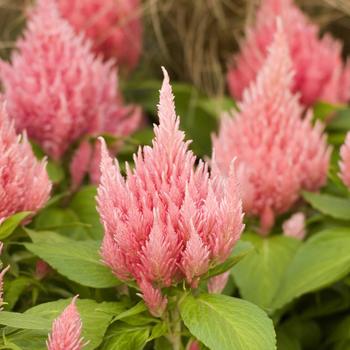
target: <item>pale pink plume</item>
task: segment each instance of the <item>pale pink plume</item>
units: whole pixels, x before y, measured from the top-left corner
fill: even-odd
[[[58,317],[53,321],[52,330],[48,338],[47,342],[47,346],[48,350],[81,350],[85,345],[81,336],[82,330],[82,322],[78,311],[76,305],[77,295]]]
[[[340,173],[339,175],[345,185],[350,188],[350,132],[348,132],[345,141],[340,150],[340,160],[339,165],[340,169]]]
[[[341,43],[327,34],[320,39],[319,28],[309,20],[295,4],[292,0],[263,0],[257,12],[254,26],[247,28],[245,40],[241,44],[240,52],[234,56],[227,77],[230,92],[234,98],[241,100],[244,91],[256,78],[268,54],[268,48],[272,42],[276,28],[276,18],[280,17],[283,23],[295,73],[291,87],[292,91],[300,93],[302,104],[309,106],[319,100],[323,100],[334,103],[339,103],[348,101],[350,97],[350,84],[349,75],[346,71],[341,55],[342,47]]]
[[[119,67],[128,70],[132,70],[137,64],[141,55],[142,45],[142,29],[141,14],[142,10],[140,0],[58,0],[59,7],[62,14],[78,32],[83,32],[88,38],[92,40],[95,52],[103,54],[107,58],[115,58]]]
[[[211,293],[219,294],[223,291],[226,286],[230,273],[230,271],[228,271],[224,273],[213,277],[208,281],[208,292]]]
[[[17,135],[12,121],[10,121],[6,110],[5,103],[0,102],[0,219],[2,220],[16,213],[26,211],[36,212],[43,207],[49,198],[51,188],[51,184],[46,171],[46,160],[39,162],[35,157],[25,134],[21,136]]]
[[[2,269],[2,271],[0,273],[0,311],[4,310],[3,309],[4,302],[3,297],[3,289],[4,277],[5,273],[9,270],[10,266],[5,267],[7,268]],[[3,248],[3,244],[4,243],[0,242],[0,255],[2,254]]]
[[[138,124],[132,117],[126,116],[125,108],[117,91],[117,74],[112,61],[104,62],[92,52],[92,45],[90,41],[85,39],[82,34],[76,34],[73,28],[60,15],[55,0],[38,0],[37,5],[30,11],[27,26],[23,36],[16,44],[17,49],[13,52],[10,64],[4,61],[0,62],[0,74],[4,88],[4,95],[7,101],[9,113],[14,120],[18,130],[27,130],[29,137],[38,142],[45,152],[56,159],[60,159],[69,146],[83,136],[91,134],[96,135],[106,132],[125,136],[125,132],[129,133]]]
[[[159,125],[154,126],[155,137],[151,146],[142,147],[134,156],[135,167],[132,171],[127,164],[126,179],[121,175],[118,163],[110,157],[102,139],[101,176],[97,199],[98,209],[105,232],[101,253],[104,261],[121,280],[135,279],[141,287],[144,299],[154,315],[159,315],[166,305],[166,300],[161,289],[185,280],[191,286],[195,287],[201,276],[210,268],[223,262],[230,254],[243,229],[241,202],[233,166],[228,176],[222,177],[214,173],[209,174],[207,165],[200,162],[195,169],[196,158],[188,148],[189,144],[183,132],[179,130],[179,119],[176,115],[172,91],[167,73],[164,69],[164,79],[160,94],[160,102],[158,107]]]
[[[216,165],[224,174],[228,173],[231,160],[237,156],[237,172],[242,191],[243,205],[247,214],[254,215],[260,217],[261,232],[267,234],[274,224],[276,215],[286,212],[297,201],[301,189],[316,190],[326,182],[330,153],[321,124],[312,126],[310,113],[303,120],[303,110],[298,101],[298,96],[292,94],[290,89],[294,76],[292,62],[290,58],[287,40],[280,20],[277,31],[274,36],[274,40],[269,50],[269,54],[254,83],[244,91],[242,101],[239,105],[239,112],[234,112],[234,116],[226,115],[222,120],[219,134],[213,138],[213,151]]]
[[[293,237],[297,239],[302,240],[304,239],[306,234],[305,225],[305,214],[301,212],[300,212],[293,214],[289,219],[284,222],[282,226],[283,230],[283,234],[286,236]]]

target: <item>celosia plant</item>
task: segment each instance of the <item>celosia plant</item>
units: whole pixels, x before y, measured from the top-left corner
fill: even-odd
[[[101,53],[107,58],[115,58],[119,67],[129,70],[133,69],[137,64],[141,55],[142,43],[141,4],[139,0],[72,0],[58,0],[59,7],[62,14],[78,32],[84,32],[93,42],[93,48],[97,53]]]
[[[102,143],[101,182],[98,191],[98,208],[105,231],[101,253],[104,261],[119,279],[126,281],[135,280],[141,289],[145,301],[153,315],[162,316],[168,303],[163,288],[177,285],[186,281],[187,286],[196,288],[201,278],[208,270],[225,261],[229,256],[235,243],[239,238],[243,227],[241,203],[232,163],[227,179],[213,172],[210,176],[206,165],[200,161],[196,169],[194,167],[196,159],[192,152],[188,150],[189,142],[184,140],[184,133],[179,130],[179,120],[176,116],[172,93],[167,73],[164,69],[164,79],[160,94],[160,102],[158,107],[159,125],[154,127],[155,137],[152,147],[140,148],[134,158],[136,170],[127,169],[127,179],[122,177],[117,163],[109,156],[104,142]]]
[[[295,4],[293,0],[263,0],[256,16],[256,21],[254,27],[248,27],[246,31],[246,37],[241,46],[240,52],[235,56],[227,77],[231,95],[239,100],[243,97],[243,92],[255,79],[265,60],[276,29],[276,17],[280,17],[283,21],[293,66],[295,72],[291,88],[293,92],[299,92],[301,96],[301,102],[308,107],[318,100],[323,100],[334,103],[348,102],[350,95],[350,69],[345,67],[342,61],[342,46],[340,42],[335,40],[328,34],[319,39],[319,28],[309,20]]]
[[[22,38],[16,43],[17,50],[12,54],[11,63],[2,62],[0,66],[0,72],[5,91],[9,113],[15,121],[17,130],[27,130],[29,137],[39,143],[46,153],[58,160],[73,142],[86,135],[96,135],[106,132],[118,135],[126,135],[135,129],[138,124],[140,113],[130,113],[129,109],[122,106],[121,98],[117,92],[117,77],[112,61],[104,62],[92,53],[92,43],[81,34],[77,35],[72,27],[60,15],[55,0],[39,0],[35,8],[30,11],[27,27]]]
[[[223,173],[228,173],[231,160],[237,156],[237,172],[242,188],[243,203],[246,213],[259,216],[261,223],[261,232],[265,234],[269,232],[274,223],[276,215],[286,212],[297,201],[301,189],[316,190],[322,186],[326,180],[330,153],[330,149],[327,145],[321,124],[317,122],[315,126],[312,126],[310,112],[303,118],[303,110],[298,101],[298,96],[291,93],[290,89],[292,85],[294,74],[292,62],[289,55],[288,42],[280,21],[265,63],[258,75],[256,81],[243,93],[243,100],[239,105],[240,111],[234,113],[233,117],[227,116],[223,118],[218,136],[213,138],[215,161]]]
[[[83,339],[81,338],[82,324],[79,313],[76,306],[76,301],[77,297],[75,297],[58,318],[54,320],[51,333],[48,338],[47,345],[47,350],[79,350],[83,349],[84,345]]]
[[[15,131],[14,124],[8,117],[5,104],[1,101],[0,112],[0,222],[14,214],[25,211],[35,212],[42,208],[48,199],[51,191],[51,184],[46,171],[46,160],[39,162],[35,157],[25,134],[18,136]]]

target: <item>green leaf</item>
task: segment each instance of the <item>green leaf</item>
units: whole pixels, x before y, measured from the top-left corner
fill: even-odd
[[[46,167],[50,180],[54,183],[59,183],[64,179],[65,175],[64,171],[61,165],[49,159],[47,163],[47,167]]]
[[[96,202],[95,198],[97,194],[96,186],[84,186],[80,191],[76,193],[72,200],[70,204],[70,208],[76,213],[81,222],[90,225],[86,229],[90,231],[90,236],[97,240],[98,239],[102,239],[103,233],[103,228],[100,222],[100,219],[96,209]]]
[[[32,213],[27,211],[28,212],[23,212],[17,213],[7,218],[0,226],[0,240],[3,240],[11,235],[14,231],[21,223],[27,217]]]
[[[350,199],[341,198],[327,194],[323,194],[308,192],[303,192],[303,197],[311,206],[319,211],[324,214],[332,217],[337,219],[346,220],[350,220]]]
[[[271,350],[276,349],[276,339],[272,321],[267,316],[261,309],[247,301],[222,295],[214,294],[203,294],[196,298],[191,295],[186,296],[180,305],[180,312],[183,320],[186,326],[192,334],[204,344],[212,350]]]
[[[146,344],[149,338],[150,331],[150,327],[138,326],[130,326],[119,322],[114,324],[109,328],[107,333],[101,350],[142,350]]]
[[[249,252],[253,250],[253,245],[249,242],[241,241],[241,240],[236,243],[231,255],[224,263],[217,266],[210,270],[202,279],[203,280],[219,275],[229,270],[245,257]]]
[[[340,110],[332,120],[328,123],[327,128],[328,131],[343,132],[347,133],[349,129],[350,131],[350,109],[346,109]]]
[[[286,236],[279,235],[263,238],[255,234],[245,234],[243,239],[248,239],[255,245],[255,250],[250,251],[247,256],[232,269],[232,274],[243,298],[250,301],[263,308],[269,310],[271,306],[272,300],[280,284],[286,270],[297,249],[300,245],[300,241]]]
[[[5,311],[0,311],[0,324],[2,325],[9,326],[15,328],[34,330],[44,330],[48,331],[51,327],[51,323],[45,318],[38,316],[31,315]]]
[[[299,296],[322,288],[331,284],[344,277],[350,270],[350,228],[336,228],[334,229],[326,230],[313,236],[305,243],[300,248],[295,255],[290,263],[277,291],[276,295],[272,303],[272,308],[277,309],[283,306]]]
[[[119,320],[129,317],[137,315],[147,310],[147,308],[144,302],[142,301],[140,301],[140,302],[131,308],[120,314],[116,316],[113,320],[113,322]]]
[[[49,231],[39,232],[30,231],[30,235],[34,243],[28,243],[24,246],[30,251],[45,261],[65,277],[84,286],[96,288],[103,288],[114,287],[120,283],[117,279],[106,266],[102,264],[100,254],[99,256],[100,241],[75,241]]]
[[[331,116],[336,112],[337,112],[344,108],[344,106],[342,105],[337,105],[322,101],[319,101],[314,105],[313,110],[314,114],[314,118],[319,120],[324,121]]]
[[[78,298],[77,303],[78,310],[82,320],[83,326],[82,335],[86,341],[89,341],[88,345],[83,349],[92,350],[99,346],[102,341],[105,332],[113,316],[125,310],[122,304],[114,302],[108,302],[98,303],[92,300],[79,300]],[[19,346],[24,350],[42,350],[46,349],[45,341],[46,341],[48,331],[51,327],[52,322],[64,309],[71,301],[71,299],[66,299],[39,305],[32,308],[23,314],[30,319],[44,319],[49,326],[48,330],[44,328],[44,332],[22,331],[7,335],[7,338],[14,343]]]
[[[33,284],[39,283],[32,278],[24,276],[20,276],[13,280],[6,281],[5,286],[4,296],[4,300],[6,300],[6,305],[5,303],[4,307],[6,310],[10,310],[14,307],[22,293],[30,286]]]

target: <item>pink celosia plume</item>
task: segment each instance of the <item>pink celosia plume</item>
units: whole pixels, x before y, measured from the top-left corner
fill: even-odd
[[[303,240],[306,234],[305,225],[305,214],[301,212],[300,212],[293,214],[289,219],[284,222],[282,226],[283,230],[283,234],[287,236],[297,238],[295,239]]]
[[[224,273],[213,277],[208,281],[208,292],[211,293],[220,294],[224,289],[227,283],[230,273],[230,271],[228,271]]]
[[[340,168],[340,173],[339,175],[345,185],[350,188],[350,132],[348,132],[345,141],[340,150],[340,160],[339,164]]]
[[[84,345],[83,340],[81,336],[82,328],[82,322],[78,311],[76,306],[76,302],[77,296],[76,296],[60,315],[57,319],[54,320],[51,333],[49,335],[47,342],[47,346],[48,350],[79,350],[83,349]]]
[[[21,136],[17,135],[13,124],[8,117],[5,104],[0,101],[0,221],[18,212],[27,211],[35,212],[42,208],[48,199],[51,189],[51,184],[46,171],[46,161],[39,162],[35,157],[25,134]]]
[[[159,316],[166,306],[166,300],[162,293],[161,289],[185,280],[193,287],[197,285],[198,279],[212,267],[223,262],[229,255],[243,228],[241,205],[234,171],[232,166],[228,177],[221,177],[214,172],[210,176],[206,164],[201,162],[194,168],[196,159],[192,152],[188,150],[189,142],[184,140],[184,133],[179,130],[179,119],[176,115],[172,92],[167,74],[164,69],[164,79],[160,94],[160,102],[158,107],[159,125],[154,127],[155,138],[151,147],[147,146],[140,149],[134,157],[135,169],[131,170],[128,166],[126,180],[120,175],[119,164],[110,158],[104,142],[102,143],[101,176],[97,199],[98,208],[105,231],[101,252],[105,263],[111,268],[117,277],[123,280],[135,279],[140,286],[145,301],[153,314]]]
[[[0,73],[10,114],[14,119],[18,130],[27,130],[29,136],[39,143],[48,154],[56,159],[60,158],[70,145],[86,134],[99,134],[105,132],[121,135],[125,135],[137,125],[139,114],[130,115],[122,105],[121,97],[117,94],[117,76],[112,62],[103,62],[101,58],[95,57],[91,50],[91,43],[81,35],[76,35],[73,28],[60,16],[55,0],[38,0],[36,7],[30,11],[27,26],[23,37],[16,44],[18,50],[14,51],[10,63],[0,62]]]
[[[283,21],[295,75],[291,86],[292,92],[301,92],[301,102],[308,107],[318,100],[323,100],[334,103],[345,102],[350,99],[350,90],[349,69],[344,67],[341,55],[342,48],[341,43],[335,40],[329,35],[319,38],[319,28],[309,20],[295,4],[292,0],[263,0],[257,12],[255,25],[247,29],[245,40],[242,44],[240,53],[235,56],[227,77],[230,91],[232,95],[239,100],[242,98],[243,92],[255,78],[263,64],[268,53],[268,48],[272,41],[276,28],[276,17],[280,17]]]
[[[131,71],[137,64],[140,57],[142,46],[142,40],[141,5],[139,0],[62,0],[58,0],[59,7],[62,14],[78,32],[83,31],[93,42],[93,46],[95,51],[102,54],[107,58],[115,57],[119,66]]]
[[[286,37],[283,29],[280,21],[266,61],[258,75],[256,82],[243,92],[243,100],[239,105],[240,112],[234,112],[234,119],[227,115],[222,120],[219,135],[213,138],[215,163],[222,172],[227,173],[232,158],[237,157],[237,172],[241,187],[244,206],[246,213],[259,216],[261,223],[262,232],[267,233],[273,225],[277,215],[285,212],[297,201],[300,189],[315,190],[322,186],[326,180],[330,154],[330,149],[327,145],[322,125],[318,123],[312,127],[310,114],[303,118],[302,108],[298,101],[298,96],[292,94],[290,90],[293,79],[293,71]]]
[[[3,299],[3,282],[5,273],[9,270],[10,266],[5,267],[7,268],[2,269],[2,271],[0,273],[0,311],[4,310],[3,309],[4,300]],[[4,243],[0,242],[0,255],[2,254],[3,248],[3,244]]]

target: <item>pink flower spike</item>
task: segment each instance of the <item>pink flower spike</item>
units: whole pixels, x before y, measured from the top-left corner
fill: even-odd
[[[339,175],[344,184],[349,188],[350,188],[350,132],[348,132],[346,136],[346,137],[345,141],[340,150],[340,159],[341,159],[339,163],[340,171]]]
[[[297,239],[302,240],[304,239],[306,234],[305,227],[305,214],[301,212],[300,212],[293,214],[289,219],[284,222],[282,226],[283,230],[283,234],[286,236],[293,237]]]
[[[133,170],[126,166],[126,179],[122,176],[117,162],[112,160],[108,152],[104,141],[101,142],[101,175],[97,198],[98,209],[105,232],[101,253],[103,260],[119,278],[126,280],[133,279],[140,285],[145,301],[153,314],[159,315],[166,305],[162,289],[185,282],[195,288],[200,278],[210,267],[215,266],[227,258],[243,229],[241,200],[238,195],[238,185],[233,172],[226,178],[214,172],[210,175],[206,164],[200,162],[195,169],[196,158],[188,148],[189,144],[183,132],[179,130],[179,118],[176,114],[173,96],[167,72],[163,69],[164,75],[158,108],[159,124],[154,126],[155,137],[151,146],[141,147],[134,156],[135,166]]]
[[[15,132],[13,122],[10,121],[4,103],[0,100],[0,221],[16,213],[26,211],[36,212],[44,206],[49,197],[51,189],[51,184],[46,171],[46,161],[39,162],[35,157],[25,134],[18,136]]]
[[[11,63],[0,61],[0,75],[4,89],[4,95],[8,103],[9,114],[14,118],[17,131],[27,130],[29,137],[38,142],[45,152],[56,160],[61,158],[71,144],[86,135],[97,135],[107,132],[120,136],[129,134],[137,125],[137,115],[127,115],[117,88],[117,74],[113,61],[103,62],[102,58],[96,57],[92,51],[92,43],[81,34],[77,34],[67,21],[62,18],[58,10],[56,0],[38,0],[35,6],[29,13],[26,29],[22,37],[17,42],[11,58]]]
[[[54,320],[51,333],[48,338],[47,342],[47,346],[48,350],[81,350],[85,345],[81,337],[82,327],[82,322],[78,311],[76,305],[76,301],[79,296],[75,296],[71,302],[64,310],[59,317]]]
[[[230,273],[229,271],[228,271],[224,273],[213,277],[208,281],[208,292],[211,293],[216,294],[220,294],[224,289],[227,283]]]
[[[241,44],[240,52],[234,56],[227,78],[228,83],[231,94],[236,99],[241,100],[245,89],[255,80],[268,55],[268,48],[272,43],[276,30],[276,18],[280,17],[284,25],[288,47],[290,52],[293,68],[295,73],[291,87],[293,93],[300,93],[302,104],[308,107],[320,99],[332,103],[340,103],[347,102],[350,97],[350,81],[347,69],[342,61],[342,44],[327,34],[320,38],[320,29],[307,18],[295,4],[293,0],[262,0],[261,5],[257,12],[255,24],[246,30],[246,37]]]
[[[241,186],[243,203],[246,213],[260,218],[260,233],[264,235],[268,234],[274,224],[276,216],[285,212],[298,200],[301,189],[316,191],[326,182],[331,150],[326,143],[326,138],[321,124],[312,125],[310,112],[303,119],[303,109],[298,101],[298,96],[291,94],[291,88],[294,75],[293,66],[289,53],[287,38],[281,20],[277,20],[277,28],[267,58],[256,79],[243,93],[243,99],[239,105],[240,112],[234,112],[234,118],[227,114],[222,118],[219,135],[213,137],[213,149],[216,165],[223,174],[227,174],[233,157],[237,157],[236,167],[238,179]]]
[[[102,53],[106,58],[115,58],[119,66],[124,69],[131,70],[137,65],[141,54],[142,44],[142,25],[140,16],[142,11],[140,0],[83,0],[58,0],[58,4],[63,17],[67,19],[77,32],[83,32],[88,38],[92,40],[94,51],[98,53]]]

